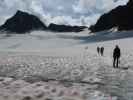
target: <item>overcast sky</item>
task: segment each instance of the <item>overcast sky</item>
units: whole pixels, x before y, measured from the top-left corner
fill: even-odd
[[[127,0],[0,0],[0,24],[3,24],[7,18],[9,18],[15,14],[17,10],[22,10],[33,14],[39,17],[44,23],[48,25],[50,23],[62,24],[77,25],[84,25],[88,26],[95,23],[98,18],[104,13],[118,6],[119,5],[123,5],[127,3],[129,1]]]

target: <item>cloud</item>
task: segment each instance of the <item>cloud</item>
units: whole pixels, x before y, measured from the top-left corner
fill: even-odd
[[[80,0],[76,3],[78,4],[73,5],[73,10],[77,13],[84,13],[82,14],[86,13],[91,12],[92,8],[96,7],[96,3],[97,5],[96,0]]]
[[[65,9],[64,8],[63,6],[58,6],[57,9],[61,11]]]
[[[118,6],[119,5],[124,5],[129,1],[127,0],[79,0],[74,6],[73,4],[73,9],[75,12],[76,13],[84,13],[82,14],[87,13],[92,13],[90,14],[95,13],[101,13],[102,12],[103,13],[108,11]]]
[[[100,6],[99,4],[98,9],[101,9],[105,12],[107,12],[112,9],[120,5],[124,5],[129,1],[127,0],[102,0],[102,4],[101,5],[103,6]]]
[[[18,9],[19,10],[25,11],[27,12],[35,15],[39,17],[44,23],[48,25],[50,23],[62,24],[79,25],[84,25],[88,26],[95,23],[97,19],[98,19],[100,15],[116,7],[116,6],[126,4],[128,0],[0,0],[0,24],[3,24],[7,18],[8,18],[14,15]]]

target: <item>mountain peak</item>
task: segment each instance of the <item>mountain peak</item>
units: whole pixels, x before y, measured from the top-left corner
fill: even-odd
[[[16,14],[18,14],[25,13],[23,11],[19,10],[17,10]]]
[[[28,32],[32,30],[38,30],[42,29],[40,30],[46,29],[46,26],[42,23],[44,22],[41,22],[39,18],[26,12],[25,12],[18,10],[14,16],[13,16],[5,22],[5,24],[0,27],[1,30],[9,31],[10,32],[23,33]]]
[[[95,25],[90,27],[90,30],[94,32],[99,31],[108,30],[114,27],[118,27],[118,30],[132,30],[133,28],[133,19],[132,21],[133,15],[133,11],[132,13],[133,9],[133,0],[128,0],[130,1],[126,4],[128,5],[120,6],[119,6],[109,12],[102,15],[99,19]]]
[[[10,32],[20,33],[24,33],[34,30],[47,30],[59,32],[79,32],[86,28],[87,27],[81,26],[77,26],[63,25],[59,25],[53,24],[51,23],[49,27],[47,27],[42,23],[40,19],[33,15],[22,11],[18,10],[14,16],[7,20],[5,24],[0,27],[0,30],[4,30]]]

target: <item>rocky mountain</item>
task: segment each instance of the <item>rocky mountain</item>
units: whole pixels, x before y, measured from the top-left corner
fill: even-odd
[[[40,19],[33,15],[29,14],[25,12],[19,11],[17,11],[15,15],[6,21],[4,25],[0,26],[0,30],[6,31],[10,33],[10,32],[13,33],[15,33],[13,32],[21,34],[35,30],[44,30],[58,32],[78,32],[82,31],[85,28],[87,27],[81,26],[75,26],[63,25],[59,25],[51,23],[47,28],[43,22],[42,23]]]
[[[95,25],[92,25],[90,28],[91,31],[94,32],[106,30],[110,29],[114,27],[115,27],[119,28],[117,29],[121,31],[122,30],[132,30],[133,28],[133,0],[129,0],[129,3],[128,1],[127,5],[122,6],[118,6],[118,7],[114,9],[109,12],[102,15]]]
[[[56,32],[77,32],[84,31],[82,30],[88,27],[83,26],[75,26],[63,25],[59,25],[51,23],[48,28],[50,30]]]
[[[33,15],[29,14],[25,12],[19,11],[17,11],[15,15],[6,21],[5,24],[0,27],[0,30],[8,31],[8,32],[23,33],[28,32],[32,30],[41,30],[39,29],[43,30],[48,28],[40,21],[40,19]]]

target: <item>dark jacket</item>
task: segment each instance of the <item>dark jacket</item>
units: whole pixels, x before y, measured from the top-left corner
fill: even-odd
[[[114,50],[113,55],[114,58],[120,58],[121,54],[120,48],[118,47],[117,46]]]

